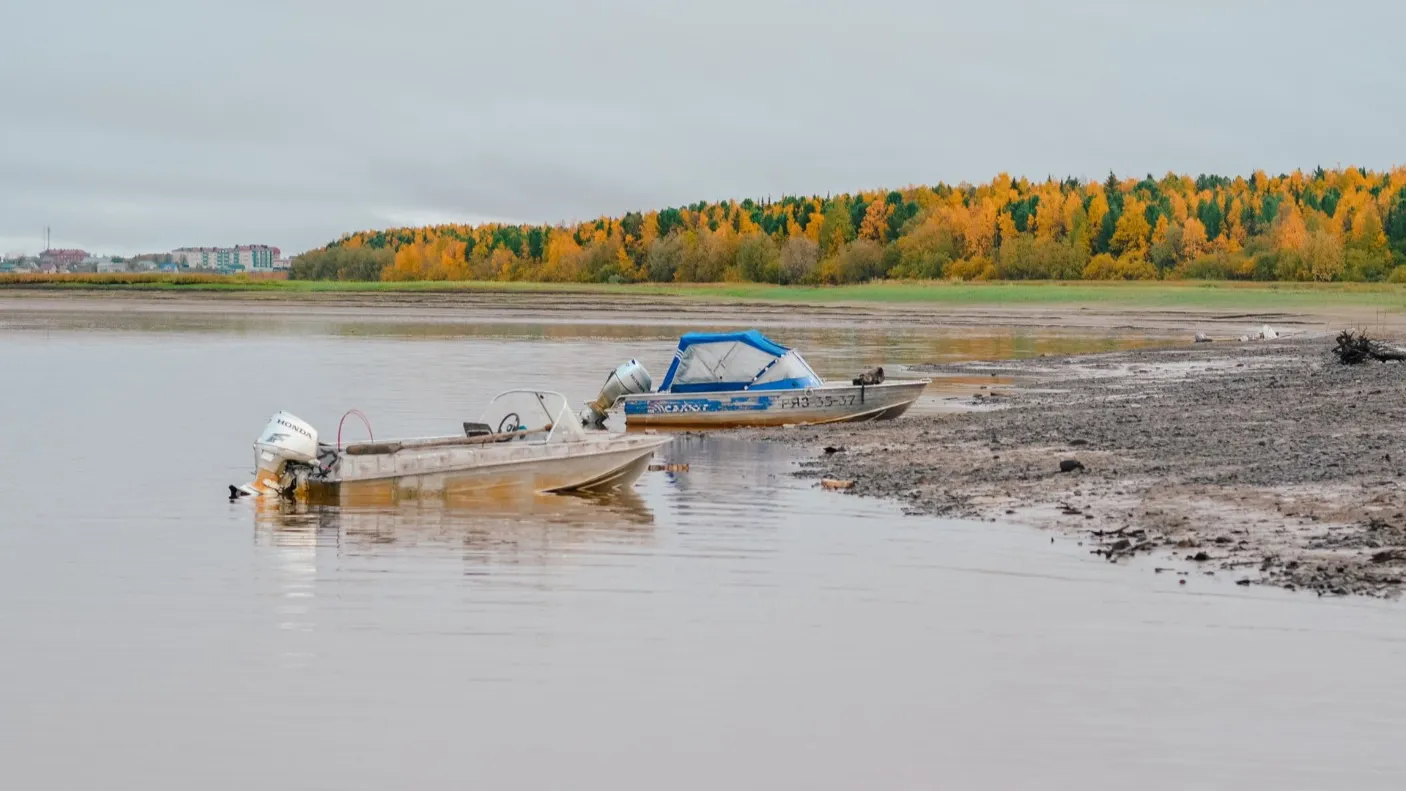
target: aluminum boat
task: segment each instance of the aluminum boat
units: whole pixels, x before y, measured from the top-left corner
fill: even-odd
[[[345,499],[393,493],[396,497],[476,491],[507,487],[535,492],[610,491],[628,488],[646,467],[653,452],[672,440],[667,435],[615,433],[586,429],[559,392],[511,389],[492,399],[479,423],[464,423],[459,435],[340,444],[340,431],[336,446],[323,443],[314,427],[285,411],[274,415],[254,445],[256,470],[253,482],[231,489],[231,496],[256,495],[335,504]]]
[[[660,388],[651,392],[649,375],[638,362],[631,360],[611,374],[601,398],[589,405],[585,414],[605,415],[605,396],[614,398],[608,405],[623,411],[627,427],[714,428],[889,420],[907,412],[931,380],[885,381],[880,368],[845,383],[824,382],[796,350],[780,345],[756,330],[721,333],[689,333],[682,336]]]

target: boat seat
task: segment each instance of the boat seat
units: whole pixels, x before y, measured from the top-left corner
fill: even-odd
[[[494,432],[491,427],[484,423],[470,422],[465,421],[463,425],[464,432],[466,437],[473,437],[490,435]]]

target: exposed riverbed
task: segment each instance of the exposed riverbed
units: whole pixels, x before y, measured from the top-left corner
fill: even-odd
[[[1265,341],[1198,344],[1166,349],[917,367],[934,375],[1011,382],[980,387],[957,414],[915,417],[890,423],[816,427],[770,432],[768,436],[804,446],[821,455],[805,465],[804,475],[854,480],[854,493],[897,499],[911,512],[1025,523],[1080,537],[1090,549],[1115,563],[1142,552],[1167,561],[1189,561],[1192,576],[1224,575],[1246,584],[1262,583],[1329,594],[1397,595],[1406,573],[1406,367],[1397,364],[1342,366],[1328,352],[1330,341],[1320,336]],[[1061,473],[1062,462],[1078,462],[1074,470]],[[1167,570],[1185,574],[1187,564]]]

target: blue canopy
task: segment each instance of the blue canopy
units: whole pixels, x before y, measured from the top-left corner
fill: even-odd
[[[681,337],[673,359],[660,387],[660,392],[711,392],[735,390],[772,390],[815,387],[823,382],[796,352],[769,339],[756,330],[716,333],[687,333]]]

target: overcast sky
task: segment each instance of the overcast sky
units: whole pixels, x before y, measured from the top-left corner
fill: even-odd
[[[999,171],[1028,176],[1272,171],[1349,163],[1379,168],[1406,161],[1406,2],[1209,0],[1017,2],[1013,0],[693,0],[546,0],[497,3],[353,0],[4,0],[0,10],[0,251],[42,249],[44,225],[52,225],[54,244],[120,254],[187,246],[269,243],[295,253],[353,230],[411,223],[497,219],[556,222],[700,200],[988,179]]]

